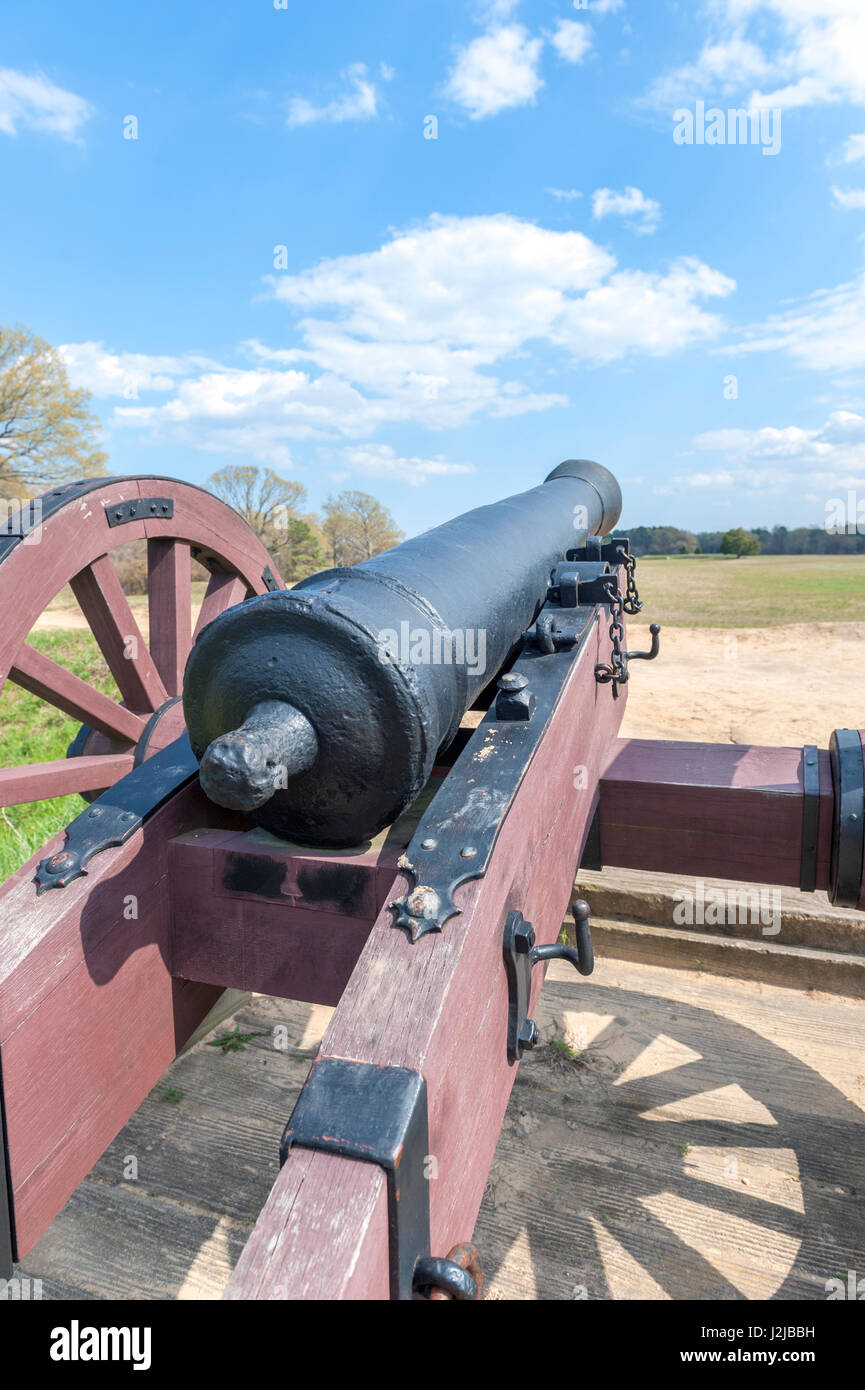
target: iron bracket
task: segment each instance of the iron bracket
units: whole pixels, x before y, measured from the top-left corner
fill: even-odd
[[[833,904],[844,907],[857,907],[861,891],[865,837],[865,796],[863,750],[859,731],[843,729],[834,731],[830,740],[830,757],[835,795],[829,897]]]
[[[115,527],[140,519],[152,519],[165,520],[173,518],[174,503],[173,499],[164,497],[146,497],[126,500],[107,505],[104,508],[109,527]]]
[[[391,1299],[408,1301],[413,1297],[416,1265],[430,1253],[429,1191],[426,1164],[428,1160],[428,1121],[426,1083],[421,1073],[406,1068],[328,1057],[315,1060],[284,1132],[280,1148],[280,1162],[284,1164],[293,1146],[314,1149],[376,1164],[383,1168],[387,1177]]]
[[[571,549],[566,552],[566,560],[574,562],[587,561],[604,561],[614,567],[622,563],[622,551],[626,557],[630,554],[630,542],[628,537],[608,537],[603,539],[596,536],[588,536],[586,546]]]
[[[2,1068],[2,1056],[0,1056],[0,1280],[12,1277],[15,1255],[14,1220],[11,1177],[8,1162],[8,1147],[6,1137],[5,1106],[4,1102]]]
[[[51,888],[62,888],[85,873],[85,866],[94,855],[109,847],[123,844],[148,818],[174,794],[198,775],[198,764],[190,747],[188,736],[184,734],[167,747],[134,769],[97,798],[66,827],[64,848],[41,861],[36,872],[37,896]]]
[[[819,749],[813,745],[807,745],[803,748],[802,773],[803,780],[802,839],[800,874],[800,892],[814,892],[816,887],[820,790]]]

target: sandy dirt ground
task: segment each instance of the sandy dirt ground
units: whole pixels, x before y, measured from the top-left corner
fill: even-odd
[[[833,729],[844,727],[860,728],[865,722],[865,623],[791,624],[767,629],[666,628],[662,630],[660,655],[653,663],[633,662],[622,736],[630,737],[793,746],[814,743],[824,748]],[[648,645],[648,632],[643,626],[630,631],[629,646],[640,650]]]

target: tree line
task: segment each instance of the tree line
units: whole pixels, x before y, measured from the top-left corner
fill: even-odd
[[[779,555],[790,554],[823,554],[830,555],[865,554],[865,533],[836,533],[819,526],[791,528],[776,524],[773,528],[733,528],[727,531],[694,532],[671,526],[638,526],[613,532],[613,536],[629,536],[631,543],[631,550],[636,556],[716,553],[742,555],[749,554]]]

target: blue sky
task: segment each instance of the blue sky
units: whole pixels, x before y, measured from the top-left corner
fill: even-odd
[[[860,0],[653,0],[396,1],[302,5],[299,0],[189,0],[141,5],[5,0],[0,11],[0,158],[5,196],[0,233],[0,322],[21,321],[63,349],[73,380],[93,390],[114,472],[165,472],[199,482],[225,463],[266,463],[305,483],[311,507],[342,486],[380,495],[409,534],[536,481],[565,456],[592,456],[618,473],[626,498],[623,522],[715,528],[738,524],[821,524],[828,500],[865,485],[865,7]],[[673,133],[701,103],[717,138],[732,108],[764,113],[759,143],[677,143]]]

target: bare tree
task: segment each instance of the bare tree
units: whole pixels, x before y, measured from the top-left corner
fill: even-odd
[[[241,514],[275,558],[287,583],[294,582],[322,568],[321,538],[315,516],[302,510],[306,500],[306,491],[302,483],[282,477],[270,469],[249,465],[226,466],[212,475],[204,486]]]
[[[373,496],[360,491],[347,490],[327,500],[324,506],[325,517],[322,527],[334,565],[352,565],[389,549],[403,540],[403,533],[396,524],[388,509]]]
[[[104,474],[107,455],[94,444],[98,425],[90,410],[90,394],[85,389],[72,390],[62,358],[47,342],[23,327],[0,327],[0,496],[9,497],[35,493],[62,481]]]

